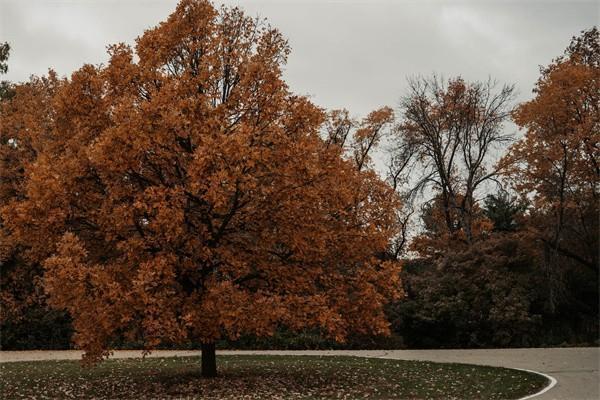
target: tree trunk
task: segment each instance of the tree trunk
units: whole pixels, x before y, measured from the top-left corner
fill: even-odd
[[[217,375],[216,361],[215,346],[215,342],[209,343],[201,343],[201,371],[202,377],[209,378],[216,377]]]

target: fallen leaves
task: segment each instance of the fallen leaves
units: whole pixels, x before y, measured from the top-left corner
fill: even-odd
[[[238,399],[353,399],[361,398],[378,399],[513,399],[537,391],[546,384],[545,378],[522,371],[467,365],[340,356],[291,356],[229,355],[218,357],[220,377],[213,379],[200,378],[199,357],[110,360],[94,368],[82,369],[75,361],[54,361],[7,363],[0,365],[1,376],[0,393],[3,398],[26,398],[47,399],[54,398],[135,399],[139,398]]]

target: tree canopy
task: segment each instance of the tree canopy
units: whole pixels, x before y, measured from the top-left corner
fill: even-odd
[[[238,8],[215,9],[207,0],[183,0],[167,20],[138,38],[134,49],[120,43],[109,48],[110,62],[105,66],[84,65],[66,81],[42,80],[44,97],[29,97],[34,84],[25,85],[8,104],[7,124],[2,133],[18,152],[33,150],[24,168],[25,180],[2,209],[2,220],[12,242],[24,247],[28,260],[45,265],[45,287],[54,306],[67,309],[74,319],[75,342],[92,362],[106,355],[114,336],[142,338],[147,349],[164,342],[178,343],[191,339],[207,343],[248,333],[270,335],[279,324],[295,329],[317,327],[341,341],[349,331],[383,333],[389,331],[382,305],[399,294],[398,263],[376,260],[395,232],[394,213],[399,201],[391,188],[366,166],[366,152],[359,168],[318,135],[326,115],[306,98],[292,94],[280,75],[290,48],[279,32],[264,23],[245,16]],[[43,114],[25,120],[24,109]],[[34,106],[47,98],[50,108]],[[366,141],[366,130],[357,139]]]
[[[541,69],[541,75],[536,85],[534,98],[515,109],[514,120],[525,132],[525,136],[511,147],[499,164],[509,165],[508,174],[515,189],[524,197],[531,197],[534,207],[531,213],[531,226],[536,238],[543,243],[543,265],[554,282],[549,288],[549,307],[555,309],[561,284],[565,261],[574,262],[598,274],[598,233],[600,162],[600,34],[597,28],[592,28],[572,40],[564,55],[558,58],[547,67]]]

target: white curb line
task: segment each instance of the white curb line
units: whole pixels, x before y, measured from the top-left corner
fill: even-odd
[[[517,400],[523,400],[530,399],[536,397],[545,393],[551,389],[557,384],[557,380],[553,377],[549,375],[536,371],[525,369],[516,368],[512,368],[512,369],[524,371],[536,374],[544,377],[548,379],[550,382],[547,386],[538,392],[521,398]]]
[[[508,367],[493,366],[493,367],[511,369],[523,371],[536,374],[544,377],[550,381],[550,382],[546,387],[539,391],[533,394],[517,399],[518,400],[527,400],[541,395],[552,389],[557,383],[557,380],[553,377],[549,375],[542,373],[538,371],[531,370],[518,368]],[[380,356],[365,356],[368,358],[375,358],[393,360],[402,360],[394,358],[388,357],[387,358],[387,354]],[[463,363],[466,365],[472,365],[476,366],[479,364],[475,364]],[[430,360],[412,360],[415,361],[428,361],[433,362]]]
[[[536,374],[547,378],[550,382],[545,388],[533,394],[521,398],[516,400],[527,400],[541,395],[549,391],[557,384],[557,380],[551,376],[537,371],[510,367],[496,366],[491,366],[502,368],[518,370]],[[21,360],[14,359],[14,360],[0,358],[0,363],[15,361],[34,361],[63,360],[76,359],[72,357],[46,358],[36,358]],[[380,356],[372,355],[353,355],[356,357],[373,358],[393,360],[404,360],[392,357],[389,357],[387,352]],[[162,355],[155,353],[157,357],[187,356],[190,351],[184,351],[183,354]],[[437,361],[427,360],[410,359],[407,361],[422,361],[435,362]],[[478,366],[479,364],[462,363],[466,365]],[[261,354],[258,352],[249,352],[248,354]],[[118,356],[114,357],[110,357],[115,359],[124,358]],[[70,351],[66,356],[70,355],[75,351]],[[335,354],[323,354],[326,356],[332,356]],[[194,351],[194,355],[199,352]],[[79,353],[76,358],[80,358]],[[2,356],[2,352],[0,352],[0,356]],[[131,357],[124,357],[129,358]]]

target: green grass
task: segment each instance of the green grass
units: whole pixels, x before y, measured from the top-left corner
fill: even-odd
[[[338,356],[221,355],[217,357],[219,377],[214,379],[200,378],[200,357],[186,357],[110,360],[91,368],[81,368],[78,361],[48,361],[0,363],[0,398],[5,399],[73,399],[77,398],[126,399],[173,398],[202,399],[460,399],[514,399],[536,392],[547,384],[546,379],[538,375],[509,369],[479,366]]]

